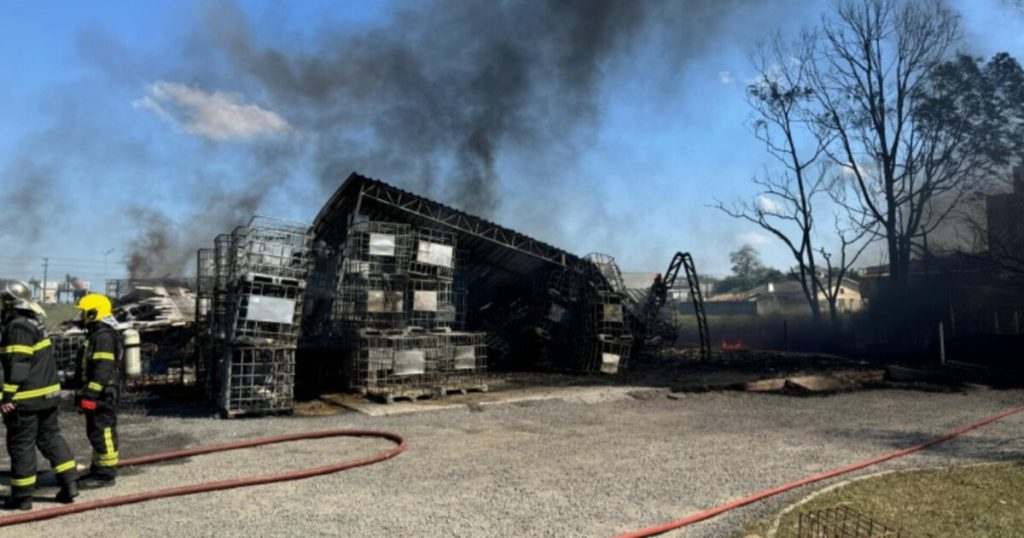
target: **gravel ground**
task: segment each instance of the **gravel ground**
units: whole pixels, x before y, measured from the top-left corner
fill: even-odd
[[[320,417],[284,417],[225,421],[213,418],[123,417],[123,457],[173,448],[290,432],[334,428],[386,429],[406,436],[408,451],[383,463],[307,480],[190,496],[102,510],[16,527],[14,535],[25,537],[67,535],[118,536],[559,536],[606,536],[678,518],[770,486],[926,440],[1024,401],[1024,390],[935,393],[881,389],[812,399],[736,392],[687,394],[679,399],[659,397],[591,404],[544,401],[378,417],[350,413]],[[115,489],[85,492],[82,501],[177,485],[315,466],[387,449],[389,442],[376,440],[328,439],[204,456],[184,462],[125,470]],[[864,471],[1024,457],[1024,416],[1017,415],[925,452]],[[809,492],[805,489],[723,515],[669,536],[735,536],[744,524]],[[65,432],[84,461],[88,454],[80,416],[63,414]],[[37,507],[50,506],[42,498],[55,492],[43,487]]]

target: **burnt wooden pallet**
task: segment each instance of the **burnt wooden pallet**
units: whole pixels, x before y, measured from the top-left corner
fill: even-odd
[[[432,388],[399,388],[382,390],[367,388],[360,388],[358,392],[368,398],[379,402],[380,403],[391,404],[396,400],[404,400],[415,401],[422,398],[431,398],[437,396],[437,391]]]

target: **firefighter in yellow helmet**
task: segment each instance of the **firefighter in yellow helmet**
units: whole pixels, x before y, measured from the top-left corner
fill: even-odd
[[[0,363],[0,381],[3,385],[3,395],[0,405],[6,430],[6,444],[11,463],[11,493],[3,505],[5,509],[30,510],[32,506],[37,470],[36,447],[49,462],[61,488],[57,496],[57,501],[70,504],[78,494],[75,480],[77,475],[76,465],[71,450],[60,432],[58,420],[58,398],[60,390],[56,365],[44,325],[45,314],[39,305],[32,301],[30,289],[23,282],[0,279]]]
[[[83,488],[96,488],[114,485],[117,473],[118,457],[117,411],[124,344],[117,322],[112,313],[111,301],[104,295],[92,293],[86,295],[79,300],[77,307],[81,312],[81,320],[87,332],[87,337],[81,351],[76,378],[82,385],[77,400],[78,407],[86,416],[86,432],[93,450],[93,458],[90,472],[79,480],[78,485]]]

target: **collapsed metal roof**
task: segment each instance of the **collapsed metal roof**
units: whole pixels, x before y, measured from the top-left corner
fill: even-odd
[[[353,172],[322,208],[313,223],[313,236],[335,245],[344,236],[350,215],[363,215],[372,220],[393,222],[448,231],[458,234],[460,251],[465,251],[467,257],[459,260],[460,269],[466,280],[474,282],[474,288],[494,290],[521,282],[522,278],[547,269],[564,268],[577,269],[590,262],[568,252],[489,221],[374,179]]]

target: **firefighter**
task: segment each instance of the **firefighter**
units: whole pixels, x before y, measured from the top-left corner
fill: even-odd
[[[87,336],[79,358],[77,379],[82,383],[76,404],[86,417],[86,433],[93,450],[93,458],[90,472],[79,480],[79,486],[85,489],[114,486],[117,473],[118,457],[117,411],[123,343],[117,321],[112,314],[112,305],[107,297],[95,293],[86,295],[78,302],[77,307],[81,312],[81,320],[87,331]]]
[[[668,289],[664,281],[661,273],[656,273],[652,286],[652,290],[654,294],[662,304],[666,301]]]
[[[32,497],[35,489],[37,464],[35,451],[37,447],[51,465],[60,487],[56,500],[62,503],[72,503],[78,492],[76,484],[77,470],[72,452],[60,432],[58,420],[58,401],[60,389],[56,365],[43,322],[45,315],[41,307],[32,301],[28,286],[18,281],[2,281],[0,285],[0,313],[3,391],[1,409],[6,429],[6,444],[11,463],[11,493],[3,505],[5,509],[28,510],[32,508]]]

